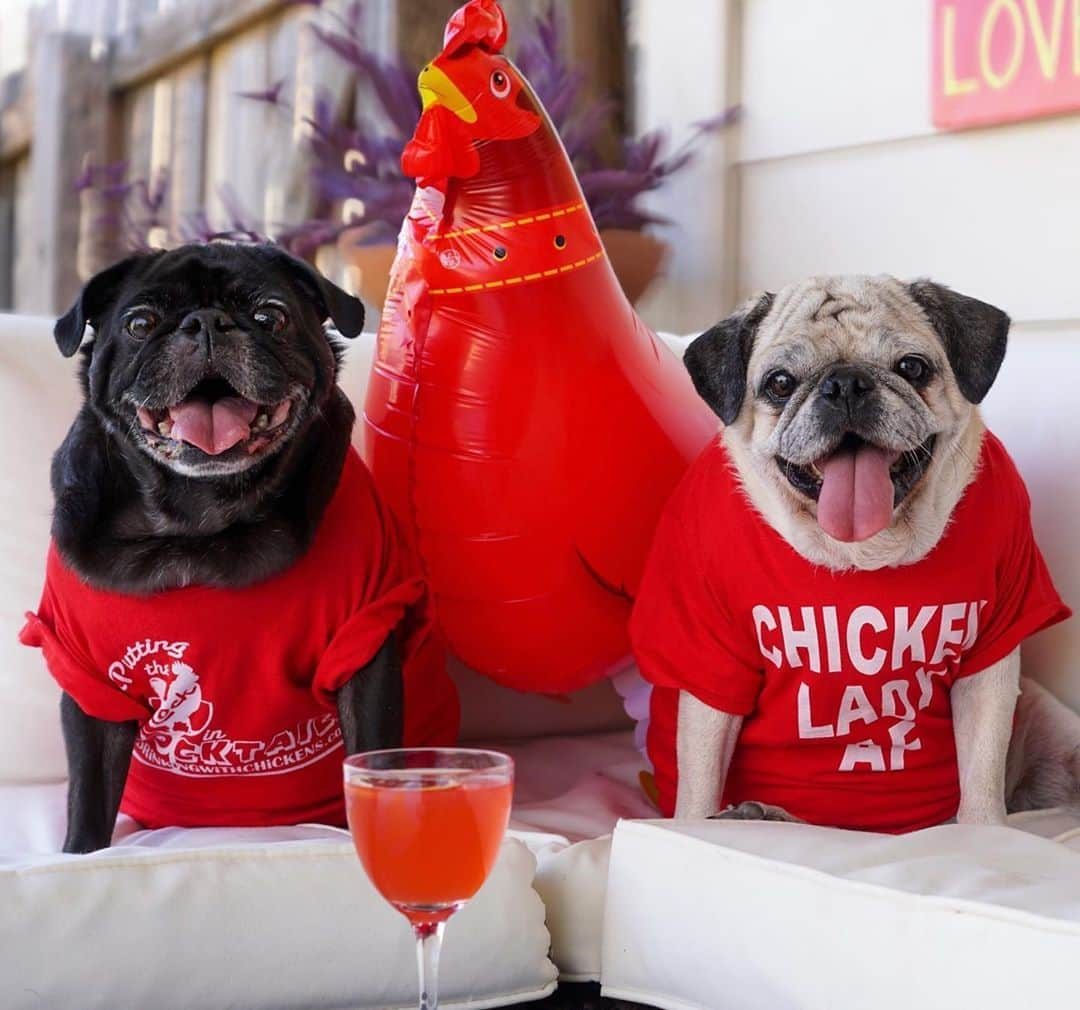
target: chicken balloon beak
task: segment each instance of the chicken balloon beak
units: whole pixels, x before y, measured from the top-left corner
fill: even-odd
[[[416,81],[422,103],[422,107],[425,112],[432,106],[438,104],[444,106],[465,122],[471,124],[477,122],[477,114],[472,105],[448,76],[434,64],[429,64],[422,69]]]

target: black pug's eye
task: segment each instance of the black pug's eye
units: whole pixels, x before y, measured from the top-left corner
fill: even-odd
[[[158,316],[149,310],[139,310],[130,314],[125,321],[125,328],[130,335],[138,339],[145,339],[154,329],[160,321]]]
[[[279,308],[272,305],[264,305],[255,310],[253,314],[253,319],[259,326],[276,333],[284,329],[288,322],[288,316]]]
[[[923,357],[916,355],[907,355],[899,360],[895,368],[896,372],[911,384],[917,387],[925,384],[931,377],[932,369],[928,361]]]
[[[771,373],[766,379],[762,388],[769,399],[776,403],[782,403],[788,400],[797,388],[798,382],[791,374],[780,369]]]
[[[506,98],[510,91],[511,87],[511,82],[508,74],[500,70],[496,70],[491,74],[490,81],[490,88],[493,95],[497,98],[501,99]]]

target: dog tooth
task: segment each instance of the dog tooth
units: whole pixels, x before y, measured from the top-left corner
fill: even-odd
[[[170,420],[165,420],[158,423],[157,428],[158,431],[161,435],[168,436],[171,432],[174,423]]]
[[[270,423],[272,427],[277,427],[284,422],[289,415],[292,404],[291,400],[287,399],[277,404],[274,410]]]

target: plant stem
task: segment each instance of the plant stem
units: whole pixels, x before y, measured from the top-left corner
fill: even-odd
[[[438,1010],[438,980],[439,960],[445,923],[414,924],[414,932],[417,939],[417,959],[419,983],[419,1010]]]

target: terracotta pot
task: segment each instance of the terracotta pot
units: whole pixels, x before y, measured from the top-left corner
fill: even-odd
[[[383,243],[363,244],[364,228],[358,227],[344,232],[339,236],[337,247],[340,257],[352,275],[349,279],[352,290],[356,292],[369,310],[373,309],[381,312],[386,296],[391,268],[396,251],[396,245]]]
[[[636,303],[660,273],[669,250],[668,245],[651,234],[627,229],[604,229],[600,234],[608,256],[621,287],[631,303]],[[349,269],[355,272],[350,284],[368,307],[382,310],[396,247],[389,244],[363,244],[363,227],[345,231],[338,240],[338,252]]]
[[[661,272],[669,251],[667,244],[649,233],[625,229],[602,229],[600,235],[609,259],[621,286],[631,304],[635,304]]]

